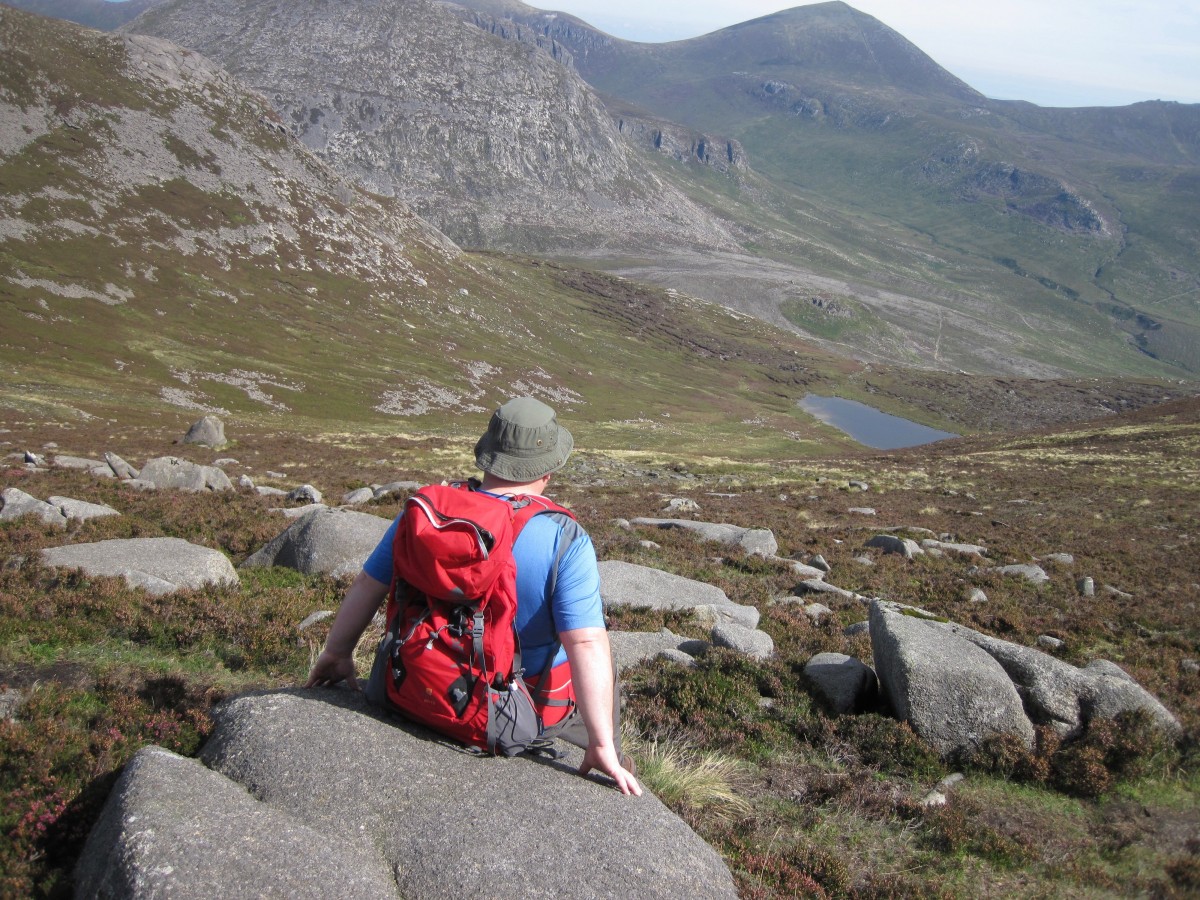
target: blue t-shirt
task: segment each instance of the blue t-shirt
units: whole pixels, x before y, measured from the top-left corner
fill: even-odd
[[[515,623],[521,646],[525,672],[532,677],[541,673],[559,632],[588,627],[604,627],[599,577],[594,547],[585,530],[569,517],[553,514],[542,514],[533,517],[522,530],[513,547],[517,570],[518,609]],[[392,545],[399,515],[393,522],[362,568],[368,576],[389,584],[392,577]],[[552,566],[564,541],[569,542],[559,563],[552,596],[548,596]],[[567,660],[561,646],[555,659],[556,665]]]

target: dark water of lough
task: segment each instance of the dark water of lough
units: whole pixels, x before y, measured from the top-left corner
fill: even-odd
[[[888,414],[860,402],[839,398],[808,394],[798,403],[803,410],[823,422],[839,429],[858,442],[874,449],[894,449],[920,445],[959,436],[953,433],[942,431],[896,416]]]

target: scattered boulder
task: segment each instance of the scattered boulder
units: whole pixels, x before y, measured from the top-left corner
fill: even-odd
[[[920,546],[926,550],[936,549],[946,552],[952,552],[970,556],[987,556],[987,549],[980,545],[973,544],[948,542],[930,538],[926,538],[920,542]]]
[[[373,488],[375,498],[380,499],[416,491],[424,485],[414,481],[396,481]]]
[[[869,507],[852,507],[847,510],[850,514],[869,516],[876,516],[877,512],[875,508]]]
[[[760,614],[757,608],[752,606],[735,604],[731,602],[722,604],[703,604],[693,607],[693,617],[697,623],[711,628],[721,622],[732,622],[748,628],[756,628],[760,620]]]
[[[1072,736],[1080,732],[1094,716],[1112,717],[1122,712],[1141,709],[1147,712],[1158,727],[1168,734],[1177,735],[1181,729],[1178,720],[1150,694],[1118,666],[1105,660],[1095,660],[1082,670],[1039,650],[995,638],[954,623],[939,625],[984,650],[1000,664],[1020,693],[1028,716],[1035,724],[1046,725],[1065,736]]]
[[[618,671],[623,671],[647,660],[654,659],[666,651],[676,651],[682,653],[694,662],[694,642],[664,628],[659,632],[635,632],[613,631],[608,634],[614,662]],[[691,649],[680,649],[687,646]]]
[[[287,518],[296,519],[302,518],[312,512],[328,508],[325,504],[319,503],[311,503],[304,506],[292,508],[281,508],[273,509],[272,512],[283,516]]]
[[[211,584],[237,584],[238,577],[227,557],[219,551],[193,544],[178,538],[136,538],[107,540],[94,543],[69,545],[41,551],[43,562],[47,567],[80,569],[87,575],[124,577],[129,586],[142,588],[156,595],[183,589],[199,589]]]
[[[81,521],[100,517],[119,516],[120,512],[105,504],[97,504],[59,496],[50,496],[46,502],[59,509],[64,517]]]
[[[1033,585],[1040,585],[1049,581],[1049,576],[1041,567],[1035,564],[1018,564],[998,567],[995,571],[1006,576],[1023,577]]]
[[[1088,576],[1077,579],[1076,586],[1077,590],[1081,597],[1095,597],[1095,583],[1093,578]]]
[[[1024,710],[1019,693],[999,663],[976,645],[915,615],[903,613],[873,601],[870,612],[870,630],[875,666],[882,691],[899,719],[909,722],[914,731],[944,756],[951,756],[979,745],[987,737],[998,734],[1015,736],[1031,748],[1034,740],[1034,727]]]
[[[1055,650],[1064,647],[1064,641],[1049,635],[1040,635],[1036,640],[1037,646],[1047,650]]]
[[[669,512],[699,512],[701,508],[699,504],[694,500],[690,498],[671,498],[664,503],[663,508]]]
[[[730,649],[757,659],[769,659],[774,653],[773,639],[766,632],[731,623],[718,623],[712,630],[712,641],[715,646]]]
[[[977,587],[971,587],[967,592],[966,597],[967,601],[973,603],[983,603],[988,602],[988,598],[985,592],[981,589]]]
[[[862,634],[869,636],[870,630],[869,621],[861,621],[852,624],[843,629],[843,636],[852,637]]]
[[[248,568],[278,566],[292,568],[307,574],[325,573],[337,577],[356,574],[391,524],[389,519],[354,511],[330,509],[322,507],[300,518],[241,564]]]
[[[256,488],[252,478],[246,474],[241,474],[238,479],[237,484],[238,488],[245,490],[253,490]]]
[[[28,450],[24,452],[24,460],[27,465],[34,468],[47,468],[49,465],[45,457]]]
[[[213,466],[203,466],[175,457],[168,456],[149,460],[140,471],[137,481],[148,482],[159,488],[184,490],[192,492],[233,490],[233,486],[225,472]]]
[[[54,467],[88,471],[107,466],[106,463],[100,460],[64,455],[56,455],[53,460]]]
[[[884,553],[901,555],[909,559],[924,552],[916,542],[910,539],[904,539],[888,534],[878,534],[867,541],[865,547],[879,549]]]
[[[194,423],[182,439],[184,443],[195,444],[215,449],[219,449],[227,445],[223,421],[212,415],[206,415]]]
[[[67,524],[67,519],[62,510],[53,505],[40,500],[16,488],[6,488],[0,494],[0,521],[12,521],[28,515],[35,516],[45,523],[55,526],[65,528]]]
[[[729,524],[709,523],[683,519],[637,518],[632,520],[632,525],[656,527],[664,529],[679,528],[694,532],[702,539],[740,547],[748,553],[773,558],[778,552],[778,544],[774,535],[769,529],[759,529],[745,528]]]
[[[318,504],[322,503],[323,497],[322,493],[311,484],[305,484],[291,490],[287,495],[288,502],[310,504]]]
[[[816,603],[812,603],[804,606],[804,613],[814,625],[818,625],[833,615],[833,610],[822,604]]]
[[[602,599],[607,606],[621,607],[626,606],[676,610],[708,605],[720,607],[734,605],[723,591],[714,586],[649,567],[613,560],[599,562]]]
[[[832,595],[841,599],[853,600],[858,598],[854,592],[841,588],[818,579],[813,578],[801,581],[794,589],[795,595],[799,596],[812,593]]]
[[[1073,554],[1060,552],[1058,553],[1052,553],[1044,557],[1044,560],[1050,562],[1066,566],[1072,566],[1076,563]]]
[[[808,559],[808,565],[827,574],[831,572],[831,566],[822,555],[816,554]]]
[[[583,778],[574,773],[582,754],[573,748],[565,761],[467,755],[417,726],[370,712],[360,694],[348,691],[281,692],[235,698],[216,709],[214,731],[199,757],[214,779],[229,779],[230,787],[210,786],[207,776],[172,758],[151,777],[138,765],[101,816],[105,832],[122,834],[121,842],[96,837],[80,865],[82,895],[92,896],[90,872],[114,869],[129,897],[292,896],[290,867],[298,869],[312,884],[296,883],[296,896],[328,895],[332,887],[339,896],[447,898],[494,896],[498,890],[535,898],[572,897],[735,898],[734,880],[719,855],[653,796],[625,797],[598,778]],[[171,860],[199,845],[209,850],[193,866],[205,865],[208,876],[187,868],[174,883]],[[529,866],[529,847],[533,847],[554,865]],[[161,817],[143,823],[127,798]],[[216,814],[195,815],[191,799]],[[311,868],[318,864],[329,868],[314,879]],[[336,735],[337,754],[330,756],[330,735]],[[222,801],[230,803],[230,813],[215,812]],[[154,879],[139,889],[141,872]],[[570,827],[547,827],[547,822],[570,823]],[[207,784],[212,800],[198,796]],[[481,849],[464,858],[464,847]],[[341,872],[355,872],[343,885]],[[136,845],[138,855],[121,851]]]
[[[261,496],[269,496],[286,497],[288,492],[282,489],[270,486],[259,485],[254,487],[255,492]]]
[[[798,561],[784,558],[774,557],[778,562],[787,566],[795,576],[802,580],[820,580],[824,578],[828,571],[815,566]]]
[[[874,670],[859,660],[841,653],[824,652],[816,655],[805,665],[804,672],[816,691],[834,712],[839,715],[859,711],[874,702],[879,687]]]
[[[350,491],[343,495],[342,502],[345,505],[350,505],[354,506],[369,502],[375,498],[375,493],[370,487],[365,487]]]

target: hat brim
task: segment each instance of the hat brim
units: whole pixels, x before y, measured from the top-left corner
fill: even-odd
[[[557,425],[558,433],[553,447],[526,455],[502,451],[496,448],[490,434],[485,434],[477,443],[475,448],[476,466],[487,474],[510,482],[521,483],[535,480],[562,468],[573,449],[573,437],[566,427]]]

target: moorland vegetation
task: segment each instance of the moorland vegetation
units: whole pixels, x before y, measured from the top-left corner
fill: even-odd
[[[671,455],[583,451],[567,466],[555,491],[590,527],[601,558],[634,561],[720,586],[735,602],[757,606],[777,652],[764,662],[714,649],[692,670],[658,660],[626,672],[628,735],[649,786],[725,855],[744,897],[824,896],[1127,895],[1185,896],[1197,888],[1199,671],[1196,462],[1200,448],[1200,403],[1192,399],[1063,430],[970,438],[904,451],[716,467],[679,446]],[[19,712],[3,721],[4,894],[62,897],[82,841],[123,763],[147,743],[193,755],[205,738],[214,702],[254,687],[279,687],[301,681],[327,627],[297,628],[312,612],[335,607],[345,583],[286,569],[241,570],[241,585],[151,597],[118,581],[44,569],[36,556],[42,547],[113,537],[174,536],[221,550],[238,563],[285,527],[269,499],[247,491],[223,494],[145,493],[73,470],[31,472],[10,458],[3,482],[38,495],[68,495],[110,504],[124,514],[76,525],[67,534],[31,519],[1,524],[0,680],[20,699]],[[831,616],[815,624],[798,604],[776,602],[796,585],[786,568],[676,532],[630,533],[614,520],[656,513],[668,496],[694,499],[704,519],[773,529],[785,554],[824,556],[840,586],[910,604],[1030,647],[1045,633],[1064,640],[1056,655],[1076,665],[1101,657],[1118,663],[1180,717],[1186,736],[1172,744],[1139,718],[1098,722],[1069,742],[1043,730],[1033,750],[996,740],[959,759],[943,760],[883,707],[844,717],[828,712],[802,673],[814,653],[832,649],[870,661],[870,640],[843,631],[866,616],[861,602],[837,601]],[[394,477],[429,480],[470,471],[467,441],[446,435],[300,434],[238,426],[219,455],[240,460],[227,468],[269,481],[268,471],[316,484],[330,495]],[[870,567],[858,562],[865,540],[881,527],[923,528],[986,545],[997,564],[1071,553],[1072,564],[1045,562],[1051,581],[1039,587],[946,557],[879,556]],[[94,452],[117,442],[127,460],[160,455],[169,444],[159,427],[115,431],[106,423],[50,425],[11,417],[4,421],[9,446]],[[614,609],[611,628],[706,636],[684,614]],[[930,790],[961,771],[944,807],[922,805]],[[1081,573],[1116,589],[1083,599],[1075,586]],[[170,451],[208,464],[217,452],[178,445]],[[395,496],[368,509],[386,518],[400,508]],[[868,501],[877,511],[873,522],[847,511]],[[987,602],[967,600],[970,586],[983,587]],[[860,496],[848,484],[861,479],[871,487]]]

